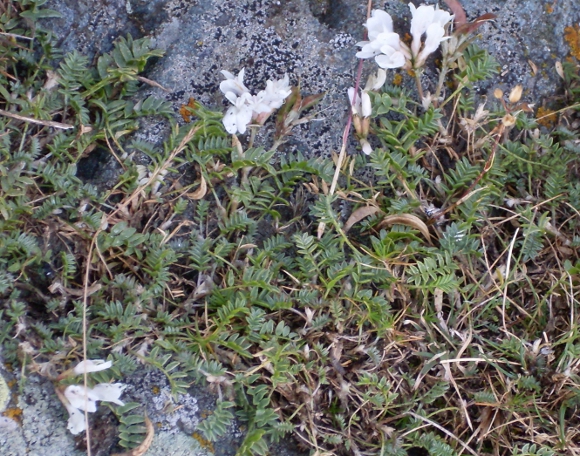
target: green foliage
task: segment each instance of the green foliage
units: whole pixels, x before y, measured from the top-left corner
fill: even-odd
[[[0,339],[6,361],[31,365],[50,362],[58,368],[63,355],[80,357],[86,313],[88,357],[114,359],[114,368],[94,375],[102,381],[121,381],[145,364],[163,372],[174,394],[185,394],[193,381],[202,383],[218,395],[216,408],[198,427],[207,439],[216,440],[230,432],[236,418],[247,430],[238,455],[269,454],[271,443],[292,432],[321,453],[399,455],[418,447],[433,455],[465,454],[467,449],[460,440],[481,424],[477,440],[468,441],[478,452],[549,455],[556,451],[529,441],[539,434],[562,446],[566,440],[564,416],[580,395],[575,381],[579,342],[576,326],[580,237],[577,132],[560,126],[555,134],[538,133],[535,119],[507,104],[487,107],[491,111],[476,121],[477,98],[473,85],[494,73],[498,66],[487,53],[471,44],[451,68],[442,67],[442,80],[453,88],[447,99],[437,96],[426,109],[411,90],[391,86],[374,95],[370,130],[378,146],[367,161],[353,158],[333,195],[326,191],[334,175],[334,162],[258,146],[253,138],[236,148],[221,124],[222,115],[195,103],[187,108],[194,122],[176,126],[171,105],[154,97],[140,99],[140,74],[150,60],[162,55],[145,40],[119,39],[110,53],[100,56],[94,69],[80,53],[61,54],[49,35],[36,28],[34,40],[5,45],[5,71],[0,73],[0,107],[42,121],[57,121],[75,128],[59,129],[2,117],[0,144]],[[144,437],[144,416],[136,411],[138,403],[112,408],[120,420],[120,446],[133,449]],[[23,20],[54,16],[40,0],[0,17],[4,32],[30,36]],[[171,131],[162,148],[131,137],[143,115],[169,118]],[[86,177],[80,170],[97,150],[112,159],[119,173],[106,184]],[[374,210],[345,232],[344,226],[354,211],[368,207]],[[507,105],[516,121],[512,129],[503,124]],[[518,423],[536,426],[535,434],[524,434]],[[546,389],[558,378],[568,379],[560,386]],[[571,91],[576,79],[566,68]],[[50,90],[44,83],[51,78],[57,84]],[[31,346],[26,356],[17,346]],[[578,424],[571,411],[569,427]],[[514,424],[508,434],[504,422]]]

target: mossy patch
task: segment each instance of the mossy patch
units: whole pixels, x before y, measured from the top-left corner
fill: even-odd
[[[576,58],[576,59],[580,60],[580,26],[576,24],[573,26],[569,26],[564,29],[565,31],[564,38],[570,47],[570,54]]]

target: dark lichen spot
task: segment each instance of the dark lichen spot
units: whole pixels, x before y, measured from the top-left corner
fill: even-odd
[[[345,25],[347,21],[354,13],[351,7],[346,4],[343,0],[309,0],[308,2],[310,10],[314,17],[318,19],[319,22],[326,25],[331,29],[340,29]]]

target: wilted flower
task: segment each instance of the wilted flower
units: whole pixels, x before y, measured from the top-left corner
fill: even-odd
[[[126,405],[119,398],[122,393],[127,386],[127,385],[120,383],[101,383],[92,388],[90,392],[93,396],[97,398],[96,400],[111,402],[121,406]]]
[[[69,413],[68,428],[71,433],[75,435],[85,430],[86,426],[84,411],[91,413],[96,412],[97,406],[97,401],[112,402],[121,406],[125,403],[119,399],[126,386],[121,383],[101,383],[92,388],[88,388],[82,385],[69,385],[63,390],[57,388],[57,394]],[[85,360],[80,363],[65,376],[78,375],[87,372],[94,372],[103,370],[112,367],[112,361],[94,360]]]
[[[411,30],[412,39],[411,48],[411,52],[414,59],[414,67],[419,68],[424,64],[428,56],[437,49],[442,41],[448,39],[445,35],[445,25],[452,20],[454,16],[445,11],[437,9],[431,5],[422,5],[417,8],[413,3],[408,3],[412,13]],[[422,38],[423,34],[426,34],[426,38],[421,50]]]
[[[366,90],[360,90],[360,96],[355,97],[355,89],[352,87],[347,90],[353,116],[353,123],[356,133],[361,145],[363,152],[368,155],[373,151],[367,139],[369,129],[370,121],[369,117],[372,112],[372,107],[370,97]]]
[[[85,416],[80,410],[70,405],[65,404],[66,407],[69,414],[67,429],[74,435],[76,435],[84,431],[86,428]]]
[[[81,385],[69,385],[64,391],[64,395],[67,399],[71,406],[82,411],[86,411],[92,413],[96,412],[96,396],[92,394],[90,389],[88,389]]]
[[[523,85],[519,84],[514,87],[510,93],[509,98],[510,103],[517,103],[521,98],[523,90]]]

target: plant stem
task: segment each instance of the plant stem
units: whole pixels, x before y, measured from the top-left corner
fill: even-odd
[[[416,69],[415,71],[414,69],[415,79],[419,96],[419,100],[422,102],[424,95],[421,83],[421,76],[422,70],[418,69]]]

